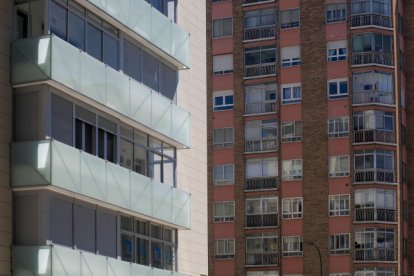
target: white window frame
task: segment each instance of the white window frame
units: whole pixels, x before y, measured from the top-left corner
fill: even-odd
[[[337,233],[339,234],[330,235],[329,238],[329,254],[332,255],[340,255],[349,254],[350,252],[350,244],[351,240],[350,237],[350,233]]]
[[[302,141],[302,121],[292,121],[288,122],[282,122],[281,129],[282,127],[281,141],[282,143],[293,142],[298,142]],[[292,126],[293,130],[293,132],[288,134],[286,133],[286,129],[288,126]]]
[[[213,170],[213,176],[214,184],[217,185],[233,184],[234,182],[234,164],[225,164],[223,165],[214,165]],[[225,169],[228,168],[232,168],[233,173],[231,178],[229,179],[225,179]],[[222,179],[216,179],[216,170],[221,170]]]
[[[214,222],[233,222],[235,217],[235,202],[233,201],[226,201],[222,202],[215,202],[214,205]],[[216,212],[216,206],[217,206],[223,209],[222,210],[223,215],[217,215]],[[230,205],[231,208],[232,206],[232,214],[226,214],[227,207]]]
[[[215,259],[229,259],[234,258],[235,254],[235,239],[218,239],[216,240],[215,241],[215,256],[214,254]],[[223,246],[224,252],[219,252],[219,243],[224,243]]]
[[[234,67],[233,59],[233,55],[231,54],[226,54],[224,55],[217,55],[213,56],[213,74],[216,75],[221,75],[233,73]]]
[[[344,272],[341,272],[337,273],[330,273],[329,276],[350,276],[350,273]]]
[[[284,257],[293,256],[301,256],[303,255],[302,238],[301,236],[282,236],[282,254]],[[285,248],[285,243],[287,246],[286,250]]]
[[[282,163],[282,178],[284,181],[293,180],[298,180],[302,179],[303,169],[303,164],[302,159],[292,159],[290,160],[283,160]],[[286,172],[285,167],[288,166],[292,168],[292,170],[291,171],[287,171]],[[300,169],[298,168],[300,165]],[[296,167],[296,169],[293,168]]]
[[[348,155],[343,155],[341,156],[329,156],[329,177],[346,177],[350,175],[350,156]],[[342,171],[341,168],[344,162],[347,166],[347,170]],[[339,171],[337,167],[338,165],[336,164],[339,164]]]
[[[349,88],[348,79],[344,78],[339,78],[341,79],[333,79],[328,81],[327,90],[327,95],[328,99],[342,99],[348,97],[349,93]],[[336,94],[332,95],[330,93],[330,85],[332,84],[336,84]],[[341,84],[343,84],[346,83],[346,93],[341,93]]]
[[[234,143],[234,129],[232,128],[216,128],[218,129],[213,129],[213,148],[224,148],[233,147]],[[215,141],[216,136],[216,132],[219,132],[217,131],[222,131],[223,133],[223,141]],[[231,130],[231,137],[232,139],[228,141],[225,140],[226,132],[228,132],[228,130]]]
[[[300,8],[293,8],[291,9],[281,10],[279,14],[280,20],[280,28],[281,30],[286,29],[299,28],[300,26]],[[283,23],[286,25],[283,25],[282,20],[282,13],[289,13],[289,19],[290,17],[289,23]],[[298,12],[298,21],[296,22],[292,22],[292,12],[293,12],[296,11]]]
[[[214,112],[220,111],[233,110],[234,104],[234,94],[232,90],[224,90],[222,91],[217,91],[213,92],[213,111],[216,111]],[[219,97],[223,98],[223,104],[221,105],[216,105],[216,98],[220,98]],[[227,96],[232,96],[232,103],[230,104],[226,103],[226,97],[229,97]]]
[[[292,46],[288,47],[285,47],[281,48],[281,67],[289,67],[301,65],[300,48],[300,46]]]
[[[345,116],[341,117],[334,117],[328,118],[328,122],[327,126],[328,128],[327,133],[328,131],[328,136],[330,139],[348,137],[349,133],[349,118],[348,116]],[[334,131],[330,133],[330,128],[331,122],[333,125]],[[341,130],[342,127],[342,132]]]
[[[290,84],[283,84],[281,88],[281,92],[282,104],[293,104],[300,103],[301,101],[301,83],[292,83]],[[289,91],[290,99],[285,99],[284,96],[284,92],[286,88],[286,91]],[[294,89],[298,89],[297,88],[299,89],[299,97],[295,97],[294,94]]]
[[[327,45],[327,61],[330,62],[344,61],[347,60],[348,56],[348,41],[346,40],[339,40],[341,41],[336,41],[328,42]],[[341,54],[339,53],[342,52]]]
[[[326,12],[325,11],[326,19],[326,24],[339,22],[346,21],[347,17],[347,9],[346,2],[341,2],[339,3],[334,3],[326,4],[325,8]],[[331,13],[331,17],[328,17],[328,13],[330,12]],[[329,9],[329,7],[334,7],[332,6],[336,7],[333,9]],[[337,15],[339,9],[339,18]],[[340,8],[337,7],[340,6]]]
[[[245,212],[247,216],[254,215],[259,215],[274,214],[278,214],[278,197],[260,197],[258,198],[247,198],[246,201],[246,208]],[[260,203],[260,212],[259,212],[252,210],[250,211],[248,208],[248,202],[252,202],[254,201],[259,201]],[[265,209],[270,209],[267,205],[267,201],[275,203],[274,205],[276,209],[277,210],[271,211]]]
[[[279,276],[279,271],[246,271],[246,276]]]
[[[396,276],[395,272],[395,268],[389,267],[391,268],[381,267],[372,267],[370,268],[357,268],[355,272],[355,276],[376,276],[378,271],[379,272],[380,272],[382,276]]]
[[[225,17],[223,18],[213,19],[212,22],[212,35],[213,39],[215,39],[229,37],[233,36],[233,17]],[[229,18],[230,19],[231,29],[231,33],[229,34],[224,34],[224,26],[225,22],[229,22]],[[221,24],[220,25],[221,34],[215,34],[214,32],[215,28],[214,27],[215,23]]]
[[[293,219],[302,218],[303,216],[303,198],[301,197],[295,197],[291,198],[283,198],[282,201],[282,218],[285,219]],[[288,206],[288,208],[284,207]]]
[[[328,203],[329,215],[329,216],[333,217],[334,216],[349,216],[350,214],[350,194],[340,194],[336,195],[329,195]]]

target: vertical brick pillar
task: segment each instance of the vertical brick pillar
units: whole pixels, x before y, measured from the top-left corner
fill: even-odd
[[[319,248],[322,255],[323,269],[323,275],[328,275],[328,235],[328,165],[327,122],[328,115],[327,106],[326,47],[325,6],[325,0],[301,0],[300,7],[301,19],[300,23],[301,33],[302,86],[303,128],[303,172],[304,226],[303,246],[304,250],[304,276],[320,275],[319,256],[316,249],[309,243],[314,242]]]

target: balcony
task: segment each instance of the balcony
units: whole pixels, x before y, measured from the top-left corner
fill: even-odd
[[[354,175],[354,183],[358,184],[371,183],[373,183],[396,184],[396,176],[394,171],[379,169],[366,169],[364,170],[355,170]]]
[[[246,115],[257,114],[272,113],[277,112],[277,104],[275,100],[268,100],[270,101],[254,102],[250,103],[246,103],[245,108],[245,113]]]
[[[161,50],[159,54],[169,56],[174,60],[181,64],[182,68],[188,68],[190,64],[189,46],[190,34],[184,31],[176,24],[149,4],[144,0],[86,0],[90,3],[94,5],[136,33],[143,38],[143,43],[147,42],[147,47],[154,46]]]
[[[275,1],[273,0],[243,0],[242,5],[243,3],[243,6],[251,5],[256,4],[267,3],[271,3]]]
[[[352,65],[367,65],[374,64],[388,66],[393,66],[393,56],[391,53],[377,52],[372,51],[370,52],[364,52],[352,53]]]
[[[274,62],[270,63],[253,65],[251,65],[245,66],[244,71],[244,77],[247,78],[261,77],[268,76],[276,75],[276,64]]]
[[[276,27],[274,26],[261,26],[263,27],[258,27],[254,28],[244,29],[244,39],[245,41],[256,40],[266,39],[271,38],[275,38]]]
[[[254,178],[246,179],[245,189],[246,191],[265,190],[278,189],[279,185],[279,179],[276,177],[263,177],[259,178]]]
[[[165,184],[156,181],[112,163],[54,140],[13,143],[12,148],[12,184],[13,188],[40,187],[50,186],[66,190],[126,209],[148,217],[174,224],[178,227],[187,229],[191,227],[191,195]]]
[[[247,253],[246,256],[246,266],[278,266],[279,264],[279,253],[277,252],[265,252],[261,253]]]
[[[369,130],[355,130],[354,133],[354,143],[389,143],[394,144],[395,142],[395,133],[391,131],[387,131],[379,130],[367,129]]]
[[[394,103],[394,97],[393,93],[376,91],[372,91],[356,92],[354,90],[353,97],[353,104],[380,104],[393,105]]]
[[[132,263],[91,253],[60,246],[54,245],[52,246],[13,246],[12,253],[13,251],[13,275],[17,276],[32,275],[46,275],[50,276],[73,275],[96,275],[103,276],[118,275],[131,276],[135,275],[156,276],[185,276],[184,274],[150,267]]]
[[[245,152],[248,153],[255,152],[270,151],[274,151],[278,150],[278,146],[277,139],[275,138],[271,138],[269,139],[264,139],[246,140],[245,143]]]
[[[388,209],[366,208],[356,208],[355,211],[355,220],[358,222],[396,222],[396,212],[397,211]]]
[[[258,215],[246,215],[246,227],[249,228],[269,227],[278,227],[278,214],[260,214]]]
[[[355,251],[355,261],[362,261],[367,262],[374,261],[374,262],[381,261],[379,262],[395,261],[397,260],[396,255],[396,250],[394,249],[378,248],[364,249],[356,248]]]
[[[12,81],[14,85],[52,80],[73,90],[73,93],[78,93],[91,99],[177,142],[185,147],[190,147],[190,114],[173,103],[169,99],[154,92],[146,86],[113,69],[59,38],[50,35],[37,38],[19,40],[13,43],[12,60]]]
[[[378,14],[361,14],[357,15],[352,15],[351,18],[351,27],[359,27],[376,26],[386,28],[392,28],[392,19],[390,16],[386,16]]]

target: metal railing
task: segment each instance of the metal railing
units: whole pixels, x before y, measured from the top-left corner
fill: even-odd
[[[244,40],[253,40],[269,38],[274,38],[275,36],[275,32],[276,28],[273,24],[273,26],[264,26],[252,28],[244,29]]]
[[[243,0],[242,4],[245,5],[256,4],[264,2],[266,3],[269,2],[274,2],[274,0]]]
[[[396,261],[396,250],[394,249],[378,248],[364,249],[356,248],[355,251],[355,261]]]
[[[388,209],[366,208],[362,208],[364,209],[355,209],[355,220],[359,222],[372,222],[376,221],[387,222],[396,222],[396,211],[394,210]]]
[[[255,65],[245,65],[244,72],[244,77],[248,78],[250,77],[254,77],[271,75],[275,75],[276,73],[276,63],[272,62],[272,63],[259,64]]]
[[[279,252],[275,251],[271,251],[273,252],[253,253],[246,253],[246,266],[261,266],[272,265],[276,266],[279,265]]]
[[[262,177],[260,178],[254,178],[246,179],[245,188],[245,190],[260,190],[273,189],[277,189],[279,186],[279,179],[276,177]]]
[[[390,143],[395,143],[395,134],[393,131],[373,130],[358,130],[354,131],[354,143],[369,143],[373,142]]]
[[[395,173],[394,171],[378,169],[367,169],[363,170],[355,170],[354,175],[354,182],[357,183],[369,183],[376,182],[389,183],[393,184],[396,182],[396,178]]]
[[[376,14],[362,14],[360,15],[352,15],[351,18],[351,27],[372,26],[372,25],[377,26],[388,28],[392,28],[392,20],[391,16],[387,16]]]
[[[394,96],[392,92],[369,91],[359,92],[355,92],[354,90],[353,97],[353,104],[367,104],[376,103],[392,105],[394,104]]]
[[[270,151],[277,150],[278,148],[277,138],[271,138],[269,139],[245,140],[245,152],[253,152]]]
[[[246,103],[245,108],[245,114],[257,114],[266,113],[277,112],[277,102],[274,100],[270,100],[272,101],[264,101],[260,102]]]
[[[275,214],[266,214],[250,215],[246,215],[246,227],[278,227],[278,215],[277,213]]]
[[[352,64],[355,65],[373,64],[377,64],[389,66],[393,66],[393,57],[391,53],[377,52],[372,51],[370,52],[363,52],[353,53],[352,56]]]

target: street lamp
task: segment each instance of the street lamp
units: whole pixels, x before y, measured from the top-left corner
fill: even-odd
[[[320,264],[320,276],[323,276],[322,269],[322,258],[319,247],[313,242],[306,242],[316,248],[317,251],[319,256]]]

